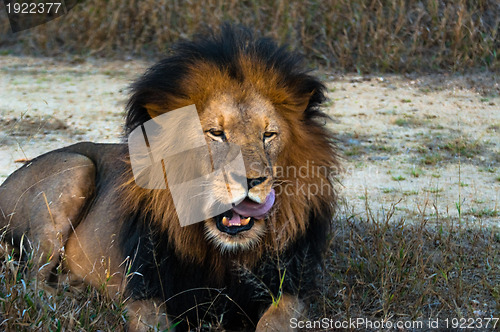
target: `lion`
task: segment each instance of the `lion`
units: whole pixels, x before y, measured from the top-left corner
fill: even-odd
[[[217,32],[200,33],[191,40],[178,42],[169,56],[152,66],[131,87],[131,96],[127,105],[124,142],[117,144],[80,143],[46,153],[27,163],[7,178],[0,188],[0,223],[4,230],[4,239],[22,252],[36,252],[39,279],[51,283],[62,268],[72,283],[81,283],[101,289],[112,299],[125,300],[128,317],[127,330],[134,331],[174,328],[181,330],[221,327],[227,330],[290,331],[290,319],[304,317],[304,299],[315,287],[315,281],[324,253],[337,198],[335,170],[340,166],[333,135],[325,125],[326,114],[319,109],[326,98],[325,85],[304,67],[302,57],[267,38],[259,37],[245,28],[225,25]],[[208,151],[214,156],[226,142],[238,146],[246,173],[231,185],[232,197],[230,209],[187,226],[181,225],[171,185],[166,188],[148,188],[139,185],[134,174],[127,138],[147,123],[190,105],[195,105]],[[209,197],[217,203],[228,188],[227,181],[211,181],[208,186],[213,194]],[[178,157],[169,158],[164,164],[190,169],[197,159]],[[190,133],[179,130],[175,136],[179,141],[190,140]],[[203,213],[203,206],[191,206]]]

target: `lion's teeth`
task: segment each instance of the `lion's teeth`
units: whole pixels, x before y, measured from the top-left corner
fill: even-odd
[[[224,216],[222,220],[223,225],[225,226],[229,226],[229,220],[228,218]]]
[[[245,226],[246,225],[250,222],[251,217],[247,217],[249,218],[241,219],[241,225]]]

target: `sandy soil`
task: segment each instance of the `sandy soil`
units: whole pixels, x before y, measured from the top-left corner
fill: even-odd
[[[341,179],[343,196],[352,208],[352,213],[365,219],[367,203],[374,216],[382,219],[396,202],[394,218],[412,221],[424,218],[430,221],[459,220],[470,227],[500,226],[500,81],[492,72],[479,74],[410,76],[392,75],[361,77],[354,75],[323,75],[328,84],[330,100],[327,109],[333,120],[328,124],[338,135],[339,145],[345,157],[345,172]],[[54,59],[0,56],[0,183],[21,164],[15,160],[32,158],[44,152],[80,141],[119,142],[128,84],[145,70],[149,64],[138,61],[75,60],[62,62]]]

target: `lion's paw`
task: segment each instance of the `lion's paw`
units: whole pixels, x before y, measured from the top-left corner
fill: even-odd
[[[295,331],[297,330],[291,327],[291,318],[299,318],[304,309],[303,303],[296,297],[288,295],[284,295],[281,299],[278,305],[272,304],[263,315],[259,321],[256,328],[256,332],[288,331]]]

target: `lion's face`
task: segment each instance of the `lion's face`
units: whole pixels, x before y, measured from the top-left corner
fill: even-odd
[[[286,50],[264,40],[253,42],[245,38],[232,47],[223,40],[217,40],[211,49],[206,42],[181,44],[172,56],[158,63],[133,85],[133,94],[128,104],[127,133],[155,117],[167,112],[195,104],[210,153],[209,157],[233,154],[232,146],[238,145],[246,169],[235,175],[229,171],[215,181],[210,180],[208,206],[194,205],[201,211],[219,211],[218,206],[228,206],[228,192],[232,209],[191,226],[181,227],[170,191],[142,189],[136,186],[129,175],[123,201],[128,203],[127,210],[142,209],[155,221],[158,230],[162,231],[180,255],[201,262],[210,257],[231,258],[254,263],[268,249],[283,250],[290,243],[306,232],[312,215],[328,214],[336,196],[330,171],[338,162],[331,135],[323,124],[324,116],[319,107],[325,99],[323,84],[302,67],[299,57],[288,55]],[[207,155],[195,155],[192,162],[180,159],[173,169],[189,174],[191,165],[197,162],[205,167],[200,174],[206,175],[223,169],[229,159],[214,157],[207,164]],[[184,131],[185,139],[189,141],[189,131]],[[214,255],[214,252],[231,254],[226,256]]]
[[[212,154],[217,156],[226,143],[233,143],[240,147],[246,169],[246,178],[242,179],[239,175],[229,173],[224,181],[214,183],[214,193],[222,200],[227,194],[227,186],[226,181],[231,184],[230,193],[235,204],[234,208],[204,222],[207,237],[223,251],[244,250],[249,249],[259,242],[266,230],[266,217],[272,213],[274,200],[273,179],[273,166],[276,162],[286,140],[286,124],[270,101],[256,92],[246,93],[239,96],[231,93],[221,93],[211,98],[207,103],[205,109],[200,113],[200,118],[207,142]]]

